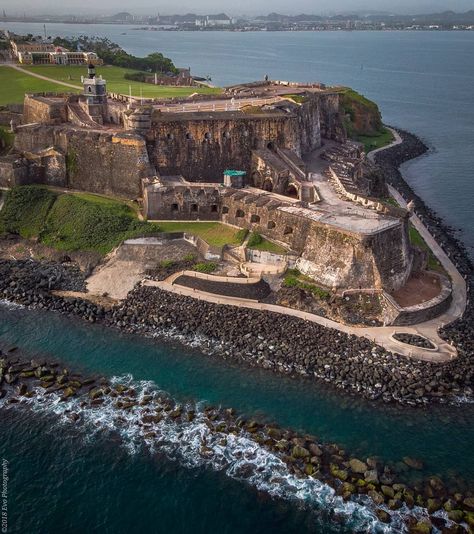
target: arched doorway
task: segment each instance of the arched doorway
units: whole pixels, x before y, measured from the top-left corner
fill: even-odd
[[[294,184],[289,184],[287,187],[285,192],[286,196],[288,196],[292,198],[299,198],[298,190]]]

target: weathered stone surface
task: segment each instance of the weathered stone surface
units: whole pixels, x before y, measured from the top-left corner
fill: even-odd
[[[351,459],[349,462],[350,467],[353,472],[359,474],[364,474],[368,469],[368,468],[367,464],[357,459]]]

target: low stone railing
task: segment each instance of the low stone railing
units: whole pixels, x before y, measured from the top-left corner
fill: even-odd
[[[246,285],[259,283],[260,277],[249,278],[245,278],[222,276],[216,275],[198,272],[198,271],[183,270],[179,272],[175,279],[179,278],[179,276],[187,276],[207,280],[219,283],[232,283]]]

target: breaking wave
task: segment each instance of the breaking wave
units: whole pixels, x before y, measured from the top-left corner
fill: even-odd
[[[8,404],[5,399],[0,400],[0,408],[12,409],[16,406],[28,406],[33,412],[54,414],[61,426],[77,421],[82,425],[84,441],[92,440],[96,434],[106,432],[118,434],[124,447],[132,455],[147,451],[151,454],[161,454],[187,468],[205,467],[222,472],[234,479],[242,481],[274,497],[295,501],[300,505],[316,511],[325,520],[339,520],[354,532],[395,533],[407,531],[403,519],[408,510],[403,508],[395,512],[390,512],[393,521],[388,525],[378,520],[371,499],[360,495],[356,500],[345,501],[328,485],[314,478],[299,478],[289,471],[288,467],[277,455],[258,444],[250,435],[243,432],[236,435],[212,430],[205,424],[208,420],[201,404],[189,403],[185,405],[186,409],[195,411],[195,418],[191,421],[176,421],[171,418],[165,418],[156,422],[143,422],[143,416],[163,407],[163,401],[169,399],[165,392],[159,390],[152,381],[134,381],[131,374],[111,379],[111,384],[134,389],[136,394],[134,406],[126,410],[117,407],[115,398],[108,396],[103,397],[104,402],[98,406],[84,406],[84,396],[61,401],[57,393],[46,395],[41,386],[36,389],[32,398],[22,398],[19,404]],[[423,516],[425,511],[418,509],[415,514]]]

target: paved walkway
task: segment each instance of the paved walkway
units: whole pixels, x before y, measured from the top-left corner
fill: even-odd
[[[285,100],[279,96],[274,97],[261,97],[235,98],[208,100],[197,102],[190,102],[177,104],[161,105],[154,106],[162,112],[180,113],[187,112],[201,112],[232,111],[238,111],[242,108],[248,106],[260,106],[272,104]]]
[[[172,284],[174,280],[156,281],[146,280],[141,285],[152,287],[156,287],[162,290],[216,304],[230,305],[263,311],[268,311],[295,317],[346,333],[368,338],[389,351],[422,360],[436,362],[442,362],[452,360],[456,355],[456,350],[444,341],[434,332],[429,339],[437,345],[437,349],[433,351],[411,346],[398,342],[390,337],[396,332],[418,334],[418,329],[413,327],[354,327],[338,323],[326,318],[302,311],[276,305],[262,303],[252,300],[223,296]]]

